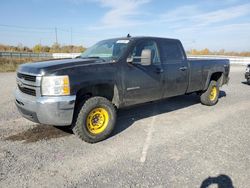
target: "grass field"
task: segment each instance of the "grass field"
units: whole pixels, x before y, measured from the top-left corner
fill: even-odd
[[[47,59],[35,58],[0,58],[0,72],[12,72],[16,71],[17,67],[21,64],[31,62],[45,60]]]

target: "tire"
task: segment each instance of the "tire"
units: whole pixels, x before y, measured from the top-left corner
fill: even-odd
[[[218,85],[216,81],[212,80],[209,85],[208,89],[204,92],[201,94],[200,99],[201,103],[204,105],[211,106],[215,105],[218,101],[219,95],[219,89]]]
[[[74,134],[76,135],[82,140],[89,143],[95,143],[103,140],[107,138],[112,132],[114,128],[116,121],[116,112],[115,108],[111,102],[105,98],[101,97],[93,97],[87,100],[86,100],[84,104],[80,108],[80,110],[76,118],[77,118],[74,126],[72,130],[73,130]]]

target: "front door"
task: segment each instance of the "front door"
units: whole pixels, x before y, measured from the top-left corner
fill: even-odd
[[[127,105],[136,104],[146,102],[153,101],[161,98],[163,94],[163,89],[162,85],[163,81],[163,71],[160,60],[159,55],[157,44],[154,40],[144,40],[142,41],[138,41],[135,46],[131,52],[130,57],[140,57],[143,49],[150,49],[152,53],[151,64],[147,66],[141,65],[141,59],[134,58],[132,63],[126,63],[123,73],[124,96],[124,100]]]

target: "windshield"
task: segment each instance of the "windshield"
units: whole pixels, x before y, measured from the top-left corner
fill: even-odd
[[[127,48],[129,42],[130,42],[129,40],[125,40],[111,39],[112,40],[107,40],[99,42],[93,46],[89,48],[83,53],[82,53],[80,57],[83,58],[100,58],[106,61],[110,61],[117,60],[121,57]]]

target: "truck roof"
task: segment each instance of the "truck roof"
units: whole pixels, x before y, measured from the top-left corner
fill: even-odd
[[[136,36],[132,37],[133,36],[129,37],[123,37],[113,38],[111,39],[122,40],[126,40],[131,39],[129,40],[133,39],[131,40],[136,39],[134,40],[143,39],[166,39],[164,40],[168,39],[166,40],[180,41],[179,39],[167,38],[160,37],[146,36]]]

